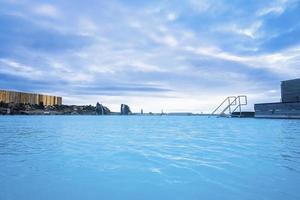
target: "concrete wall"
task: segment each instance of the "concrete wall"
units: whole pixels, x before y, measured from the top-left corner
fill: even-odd
[[[281,94],[282,102],[286,103],[287,102],[300,102],[300,79],[293,79],[295,80],[282,81],[281,86]]]
[[[37,94],[27,93],[10,91],[0,90],[0,102],[11,103],[15,103],[34,104],[38,104],[42,103],[46,106],[51,105],[61,105],[62,103],[62,97],[51,96],[47,95]]]
[[[292,103],[269,103],[259,104],[255,104],[254,109],[255,107],[255,117],[258,118],[283,118],[300,119],[300,102],[296,103],[296,102]]]

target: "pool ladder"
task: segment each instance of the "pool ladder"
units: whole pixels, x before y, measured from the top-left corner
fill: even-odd
[[[241,117],[242,115],[242,106],[248,105],[247,104],[247,96],[245,95],[240,95],[238,96],[229,96],[213,111],[211,115],[213,116],[215,115],[223,117],[233,117],[231,116],[237,117]],[[218,113],[220,114],[215,114],[219,111],[222,111]],[[236,116],[236,113],[240,113],[238,114]],[[238,108],[238,112],[236,112],[237,110]]]

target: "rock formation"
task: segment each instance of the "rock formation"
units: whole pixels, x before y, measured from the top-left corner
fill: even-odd
[[[98,102],[97,101],[96,108],[96,114],[99,115],[106,115],[110,114],[110,110],[109,109]]]
[[[124,104],[121,104],[121,115],[128,115],[132,113],[128,105]]]
[[[106,115],[111,114],[110,110],[106,107],[98,103],[97,103],[96,107],[91,105],[84,105],[80,106],[76,105],[58,105],[52,106],[34,105],[19,103],[8,103],[0,102],[0,115]]]

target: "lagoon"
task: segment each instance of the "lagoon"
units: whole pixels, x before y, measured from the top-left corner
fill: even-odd
[[[300,120],[245,119],[205,117],[199,116],[2,116],[0,120],[0,200],[17,200],[21,199],[36,200],[51,200],[80,199],[94,200],[98,199],[113,200],[146,200],[150,199],[195,200],[201,199],[210,200],[224,199],[233,200],[251,200],[255,199],[274,200],[300,200]]]

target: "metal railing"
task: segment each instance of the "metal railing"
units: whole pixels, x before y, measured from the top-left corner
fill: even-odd
[[[228,96],[211,114],[212,115],[216,115],[224,117],[231,117],[236,110],[239,109],[239,113],[238,117],[241,117],[242,115],[242,106],[247,105],[247,96],[245,95],[240,95],[238,96]],[[225,108],[218,114],[215,114],[224,106],[225,104]],[[236,107],[233,107],[234,106]]]

